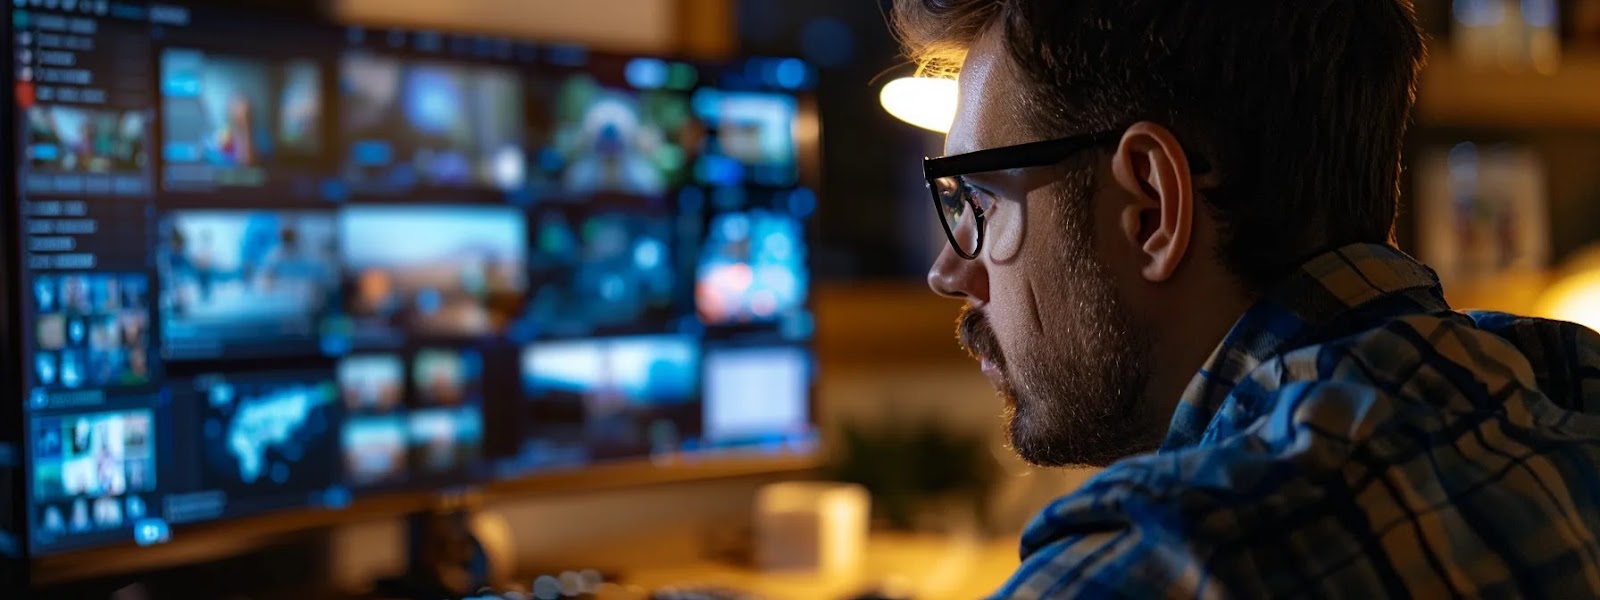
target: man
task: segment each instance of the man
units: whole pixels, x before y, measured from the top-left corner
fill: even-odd
[[[1452,312],[1432,271],[1391,247],[1403,135],[1425,49],[1411,6],[1401,0],[898,0],[897,29],[915,56],[933,70],[960,70],[960,108],[943,157],[924,164],[949,241],[928,276],[936,292],[966,300],[959,336],[1005,399],[1010,443],[1022,457],[1040,466],[1092,465],[1110,468],[1036,518],[1023,537],[1023,565],[997,597],[1522,596],[1600,596],[1600,415],[1600,336],[1576,325],[1494,314]]]

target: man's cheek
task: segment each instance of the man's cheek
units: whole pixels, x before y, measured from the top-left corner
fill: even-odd
[[[1022,281],[1008,281],[1000,284],[1000,289],[992,291],[993,299],[989,312],[992,326],[998,339],[1002,344],[1002,350],[1010,353],[1015,348],[1020,349],[1030,346],[1032,341],[1038,337],[1039,313],[1038,300],[1032,292],[1032,287]]]
[[[987,223],[985,229],[985,249],[991,261],[1002,264],[1014,264],[1026,258],[1024,250],[1027,236],[1020,214],[1020,207],[1012,203],[1001,203]]]

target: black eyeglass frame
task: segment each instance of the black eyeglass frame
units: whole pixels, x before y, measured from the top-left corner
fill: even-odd
[[[925,182],[938,215],[952,249],[963,259],[974,261],[983,249],[985,217],[981,208],[974,204],[967,207],[972,209],[977,238],[974,249],[970,254],[964,251],[956,240],[954,229],[945,214],[936,180],[946,178],[1005,170],[1055,165],[1082,151],[1120,141],[1125,129],[1114,130],[995,148],[938,158],[925,158],[923,166]],[[1190,154],[1191,170],[1202,172],[1210,170],[1204,159]]]

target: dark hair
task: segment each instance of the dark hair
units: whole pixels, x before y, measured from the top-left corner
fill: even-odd
[[[1204,191],[1207,205],[1224,225],[1221,256],[1248,285],[1260,288],[1315,253],[1354,242],[1390,242],[1397,212],[1402,139],[1414,101],[1417,74],[1425,57],[1424,39],[1409,0],[896,0],[895,28],[907,50],[926,70],[946,72],[959,65],[969,45],[996,25],[1028,88],[1022,101],[1041,138],[1107,130],[1146,120],[1168,126],[1190,151],[1204,156],[1221,179],[1220,187]]]

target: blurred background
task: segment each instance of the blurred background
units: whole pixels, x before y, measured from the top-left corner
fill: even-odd
[[[732,467],[649,453],[637,464],[546,475],[486,494],[472,485],[430,484],[425,508],[409,503],[312,521],[313,527],[261,526],[271,537],[223,525],[206,544],[167,551],[156,568],[126,545],[98,554],[32,559],[35,576],[61,597],[173,597],[172,572],[194,581],[238,582],[242,571],[265,583],[232,592],[244,597],[302,596],[309,585],[333,597],[372,590],[374,582],[418,565],[472,562],[430,555],[415,542],[470,531],[493,558],[493,587],[547,593],[553,580],[573,597],[600,597],[598,590],[571,582],[593,574],[632,584],[634,597],[674,586],[717,586],[775,598],[970,598],[989,592],[1016,567],[1016,535],[1037,510],[1094,474],[1088,470],[1042,471],[1023,466],[1003,445],[998,400],[977,367],[957,348],[953,333],[958,305],[926,290],[925,271],[945,241],[921,181],[920,158],[941,154],[942,136],[890,117],[879,100],[884,84],[914,74],[887,30],[888,0],[340,0],[321,2],[252,0],[226,9],[370,26],[375,39],[392,27],[586,45],[598,53],[721,61],[793,56],[807,64],[801,97],[821,123],[797,185],[815,195],[806,297],[815,326],[796,338],[816,362],[808,406],[815,429],[761,460]],[[1432,46],[1406,155],[1400,246],[1439,269],[1452,304],[1569,319],[1600,326],[1600,0],[1417,0]],[[552,344],[522,355],[530,394],[560,394],[560,376],[539,380],[539,364],[558,365],[574,356],[619,356],[627,350]],[[360,238],[361,226],[426,235],[438,216],[373,208],[338,226],[340,236]],[[428,330],[474,328],[472,315],[404,324],[355,322],[352,342],[359,347],[395,327]],[[463,355],[415,354],[411,368],[476,368]],[[212,221],[193,212],[164,226],[171,240]],[[549,276],[534,257],[514,266],[533,279],[503,283],[518,290]],[[583,300],[553,299],[543,310],[578,316]],[[404,368],[380,358],[349,367],[377,373]],[[346,179],[388,181],[384,176],[354,168]],[[313,240],[320,224],[300,220],[302,235]],[[18,529],[36,519],[17,506]],[[773,381],[757,371],[745,389]],[[649,225],[617,224],[635,237]],[[185,324],[184,316],[163,327],[166,336]],[[197,380],[200,391],[216,390],[216,380]],[[263,539],[236,547],[219,540]],[[529,127],[560,128],[560,118]],[[347,281],[354,291],[376,282]]]

